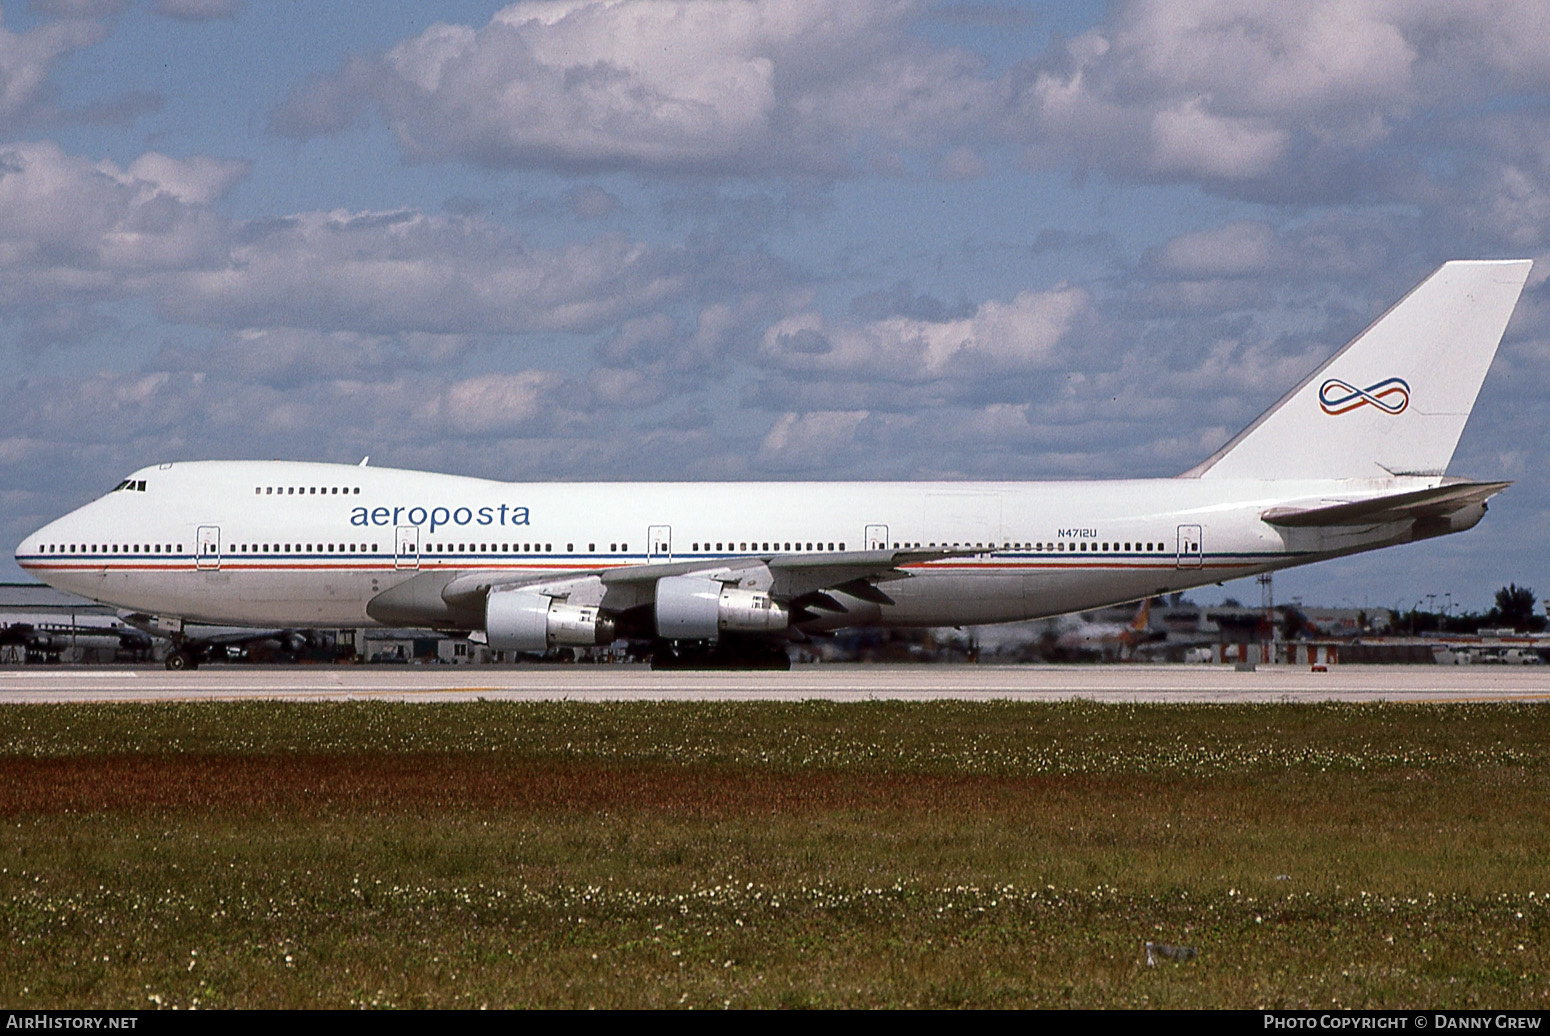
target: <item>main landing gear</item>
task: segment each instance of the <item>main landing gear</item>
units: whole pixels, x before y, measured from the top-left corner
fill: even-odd
[[[759,638],[741,638],[725,637],[718,641],[658,641],[653,644],[651,665],[653,670],[743,670],[786,671],[792,666],[783,642],[774,642]]]
[[[197,669],[202,662],[208,660],[208,654],[207,650],[196,645],[185,643],[177,643],[169,654],[165,657],[164,665],[167,670],[178,671]]]

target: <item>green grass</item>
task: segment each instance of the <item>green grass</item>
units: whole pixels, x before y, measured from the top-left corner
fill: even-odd
[[[1547,1007],[1550,918],[1550,711],[1537,706],[1109,706],[1098,704],[407,704],[7,706],[0,731],[0,1001],[12,1007],[295,1006],[918,1006]],[[1144,966],[1145,939],[1199,947],[1198,960]]]

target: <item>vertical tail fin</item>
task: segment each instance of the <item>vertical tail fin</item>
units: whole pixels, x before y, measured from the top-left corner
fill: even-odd
[[[1129,631],[1134,634],[1147,632],[1150,627],[1150,612],[1151,598],[1145,598],[1139,606],[1128,627]]]
[[[1396,475],[1440,476],[1445,472],[1533,262],[1529,260],[1447,262],[1210,458],[1186,473],[1185,477],[1262,478],[1381,478]]]

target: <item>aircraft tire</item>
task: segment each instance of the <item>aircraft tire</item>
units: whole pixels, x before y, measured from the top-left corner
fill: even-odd
[[[172,651],[167,657],[164,664],[166,669],[172,671],[198,669],[198,662],[191,654],[181,649]]]

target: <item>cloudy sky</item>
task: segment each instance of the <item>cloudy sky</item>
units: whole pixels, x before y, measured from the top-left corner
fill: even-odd
[[[1478,609],[1509,579],[1550,594],[1546,315],[1550,298],[1550,6],[1539,0],[1193,0],[1100,4],[869,0],[265,3],[230,0],[37,0],[0,4],[0,334],[9,379],[0,409],[0,525],[7,542],[109,488],[128,470],[163,459],[278,457],[416,467],[513,480],[1043,478],[1174,475],[1198,462],[1441,262],[1463,257],[1540,259],[1451,470],[1518,481],[1473,533],[1278,576],[1277,596],[1333,604],[1409,606],[1430,592]],[[1215,592],[1258,600],[1252,583]]]

